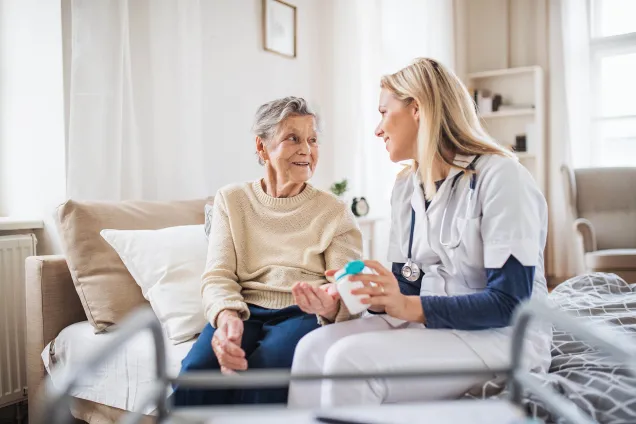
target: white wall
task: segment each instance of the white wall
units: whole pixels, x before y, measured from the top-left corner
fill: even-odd
[[[547,109],[545,131],[546,154],[543,159],[546,164],[546,195],[551,213],[545,257],[546,272],[561,281],[570,274],[574,266],[568,256],[568,247],[563,244],[568,237],[563,199],[562,182],[559,168],[565,162],[563,117],[564,112],[562,60],[559,17],[554,12],[560,8],[560,0],[457,0],[456,22],[463,22],[456,30],[461,77],[469,73],[508,67],[517,67],[537,65],[543,69],[545,77],[545,98],[550,100],[544,105]]]
[[[457,66],[460,77],[465,77],[466,73],[478,72],[513,67],[519,67],[535,65],[547,67],[547,4],[545,0],[455,0],[455,29],[457,52]]]
[[[366,196],[371,208],[371,215],[382,219],[376,227],[376,240],[374,247],[377,259],[386,263],[390,225],[390,198],[396,175],[402,167],[391,162],[382,140],[375,136],[374,131],[381,118],[377,110],[380,91],[380,79],[383,75],[397,71],[418,57],[433,57],[452,68],[454,64],[452,0],[421,1],[417,0],[331,0],[325,2],[330,15],[326,22],[332,30],[335,41],[332,48],[332,80],[334,97],[332,124],[333,136],[337,148],[333,161],[335,178],[348,177],[352,183],[349,197]]]
[[[321,157],[313,183],[322,188],[327,188],[333,181],[332,157],[335,140],[331,137],[329,112],[330,100],[330,77],[326,71],[325,53],[329,47],[326,41],[330,31],[324,25],[323,0],[293,0],[289,2],[298,6],[298,50],[296,59],[290,59],[264,51],[262,47],[262,0],[216,0],[203,2],[204,16],[209,16],[204,25],[204,50],[211,53],[204,56],[204,72],[209,74],[203,115],[208,117],[203,132],[214,134],[214,139],[210,141],[208,187],[215,189],[230,182],[254,179],[263,175],[263,169],[257,163],[253,137],[250,130],[257,107],[265,102],[288,95],[304,97],[323,117],[325,131],[321,136]],[[218,143],[223,143],[223,155],[220,147]]]
[[[264,51],[262,40],[262,0],[189,0],[158,3],[150,0],[130,0],[122,2],[79,1],[74,1],[71,22],[74,43],[70,57],[75,58],[66,68],[71,72],[71,101],[69,133],[68,194],[79,199],[117,200],[124,198],[138,198],[166,200],[209,196],[228,183],[250,180],[263,176],[264,169],[257,164],[251,127],[258,106],[273,99],[291,95],[304,97],[319,113],[324,111],[328,82],[323,73],[324,30],[320,0],[298,0],[298,56],[292,59]],[[326,132],[321,139],[323,159],[312,182],[323,189],[331,183],[331,141]],[[65,1],[63,5],[68,11],[71,2]],[[71,44],[70,34],[65,45]]]
[[[42,218],[47,226],[38,246],[39,253],[59,252],[59,244],[53,231],[52,214],[55,207],[65,199],[65,153],[64,142],[61,14],[59,2],[32,0],[0,0],[0,215],[11,215]]]
[[[413,57],[431,55],[452,66],[452,42],[439,42],[453,38],[430,38],[430,27],[452,31],[452,23],[439,18],[453,1],[437,0],[436,15],[424,3],[414,0],[290,0],[298,9],[298,58],[289,59],[264,51],[262,45],[262,0],[208,0],[201,3],[203,19],[203,71],[211,77],[204,79],[203,134],[210,134],[206,150],[205,196],[228,183],[259,178],[264,171],[256,162],[251,126],[256,109],[262,103],[282,96],[293,95],[305,97],[322,117],[321,158],[313,183],[325,189],[335,180],[350,178],[352,188],[347,197],[366,196],[370,201],[372,214],[386,219],[378,228],[377,252],[380,260],[386,256],[390,192],[398,166],[390,162],[382,144],[373,134],[378,117],[376,110],[380,75],[404,67]],[[65,199],[65,127],[63,57],[68,70],[69,50],[62,50],[62,21],[69,23],[69,2],[26,0],[2,0],[2,62],[8,66],[2,73],[2,86],[11,88],[2,93],[2,181],[0,203],[1,213],[50,216],[55,206]],[[28,165],[27,180],[19,185],[14,178]],[[70,46],[70,31],[64,31],[65,47]],[[49,251],[59,251],[53,243]]]
[[[255,111],[262,102],[289,95],[304,96],[318,112],[325,115],[320,162],[312,183],[326,189],[333,181],[333,141],[330,136],[329,107],[331,96],[329,74],[324,72],[328,65],[324,59],[327,48],[321,0],[292,0],[298,7],[298,58],[290,59],[266,52],[262,48],[262,0],[211,0],[202,3],[205,18],[203,32],[204,70],[209,76],[204,97],[204,133],[213,134],[207,144],[206,161],[209,165],[205,185],[208,195],[227,183],[259,178],[264,171],[255,161],[253,136],[250,131]],[[0,0],[0,49],[2,68],[0,75],[0,214],[43,218],[48,226],[40,245],[39,253],[57,253],[61,251],[54,232],[51,218],[56,206],[66,199],[65,129],[64,86],[62,34],[62,20],[68,23],[70,2],[27,0]],[[70,46],[70,31],[65,31],[65,47]],[[65,61],[68,69],[70,55],[66,48]]]

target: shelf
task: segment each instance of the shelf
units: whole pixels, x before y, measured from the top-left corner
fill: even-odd
[[[0,231],[26,230],[39,229],[43,228],[44,224],[42,220],[27,219],[23,219],[11,217],[0,217]]]
[[[536,156],[534,154],[526,152],[514,152],[518,159],[534,159]]]
[[[368,224],[377,222],[383,220],[383,218],[378,216],[367,216],[363,217],[356,217],[357,222],[362,225],[364,224]]]
[[[488,71],[474,73],[468,74],[468,79],[481,79],[497,77],[518,75],[521,74],[529,74],[533,73],[537,70],[542,69],[538,66],[531,66],[527,67],[523,67],[503,69]]]
[[[490,119],[507,117],[520,116],[530,116],[535,114],[535,109],[531,108],[526,108],[522,109],[518,109],[504,110],[490,113],[480,114],[479,117],[485,119]]]

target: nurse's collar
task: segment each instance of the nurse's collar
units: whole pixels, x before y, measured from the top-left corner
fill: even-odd
[[[456,154],[452,164],[463,169],[464,169],[470,165],[474,159],[475,159],[476,155],[466,155]],[[448,179],[452,178],[462,170],[452,167],[447,178]]]

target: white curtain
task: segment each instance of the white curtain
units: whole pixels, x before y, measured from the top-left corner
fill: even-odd
[[[198,0],[163,1],[141,0],[115,0],[109,1],[71,0],[71,43],[67,161],[67,193],[70,198],[81,199],[117,200],[135,198],[163,200],[207,196],[205,184],[205,153],[203,136],[202,95],[203,91],[201,6]]]
[[[453,0],[359,0],[343,1],[335,0],[334,5],[334,27],[337,43],[334,47],[335,69],[334,91],[341,100],[334,105],[332,121],[333,140],[346,141],[346,146],[339,142],[334,162],[336,177],[348,177],[352,183],[351,196],[365,196],[371,207],[371,215],[384,218],[377,224],[374,248],[379,260],[385,261],[388,243],[391,191],[397,174],[402,167],[390,161],[383,142],[373,134],[381,116],[377,112],[380,88],[380,79],[382,75],[395,72],[418,57],[433,57],[453,69],[454,65],[454,53]]]
[[[549,246],[550,274],[562,279],[575,275],[583,271],[580,255],[580,242],[576,236],[573,227],[573,216],[566,195],[561,168],[564,164],[571,167],[586,166],[590,161],[590,125],[589,32],[587,2],[578,0],[550,0],[550,34],[549,43],[550,65],[550,120],[549,173],[550,235]]]
[[[565,90],[567,135],[570,142],[571,159],[573,167],[587,167],[592,165],[591,133],[591,112],[590,45],[590,30],[588,2],[577,0],[561,0],[561,15],[563,55],[563,86]]]

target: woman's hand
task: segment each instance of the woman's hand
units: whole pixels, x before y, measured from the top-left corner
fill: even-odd
[[[221,372],[225,374],[233,374],[237,370],[247,370],[247,361],[245,358],[245,353],[241,347],[242,338],[244,327],[243,321],[239,317],[237,311],[223,310],[217,319],[217,328],[214,334],[211,342],[212,348],[220,365]]]
[[[365,265],[377,273],[377,275],[367,274],[358,274],[350,277],[350,281],[360,281],[366,286],[359,289],[352,290],[352,294],[357,295],[368,295],[369,297],[361,300],[362,303],[369,304],[375,310],[383,308],[386,313],[393,317],[407,321],[425,323],[425,317],[419,296],[406,296],[401,293],[398,282],[393,273],[378,262],[372,261],[364,261]],[[370,284],[375,282],[375,286]]]
[[[303,312],[313,314],[319,315],[329,321],[334,321],[338,310],[340,296],[332,283],[324,284],[317,289],[305,282],[298,282],[292,286],[292,293],[296,303]]]

